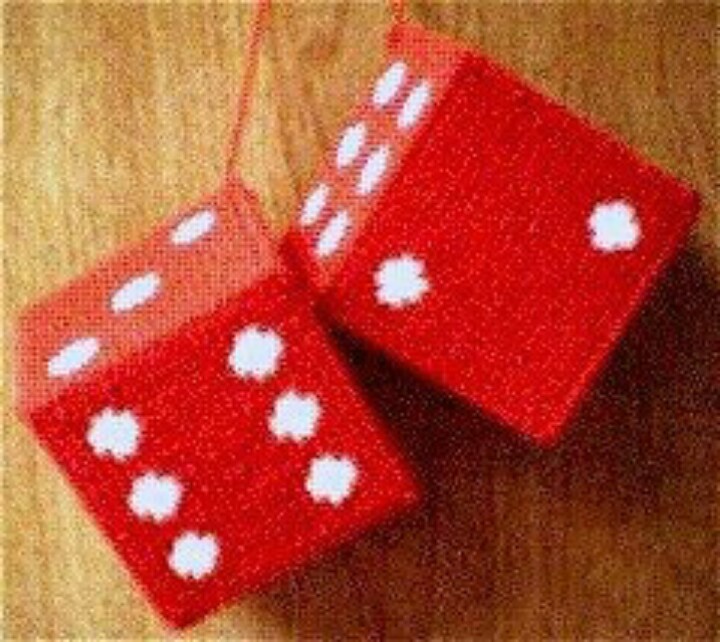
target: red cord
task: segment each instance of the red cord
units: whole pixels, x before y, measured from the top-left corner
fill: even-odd
[[[245,134],[253,93],[253,88],[259,62],[260,47],[268,27],[271,0],[257,0],[254,10],[246,53],[246,61],[241,86],[240,94],[234,116],[234,123],[227,149],[225,165],[225,181],[232,179],[237,169],[238,158]],[[393,21],[398,24],[406,22],[406,0],[389,0]]]
[[[392,13],[394,23],[402,23],[407,20],[406,1],[404,0],[390,0],[390,6]]]
[[[253,92],[253,87],[258,68],[260,48],[269,22],[270,0],[257,0],[254,11],[246,54],[246,61],[239,99],[235,112],[235,121],[226,153],[225,172],[225,179],[228,180],[232,178],[235,172],[241,147],[246,130],[247,121],[250,109]]]

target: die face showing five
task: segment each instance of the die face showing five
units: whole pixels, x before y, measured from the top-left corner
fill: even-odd
[[[697,214],[697,198],[690,190],[634,155],[628,148],[534,91],[491,62],[414,27],[400,27],[392,35],[387,70],[403,68],[395,74],[397,110],[389,115],[398,126],[388,134],[385,114],[366,120],[367,136],[390,149],[394,168],[370,203],[342,198],[326,207],[360,212],[361,230],[328,262],[312,252],[316,229],[298,223],[287,237],[286,247],[309,276],[329,313],[344,326],[414,369],[538,441],[551,441],[559,434],[601,364],[659,272],[683,240]],[[330,192],[362,172],[362,158],[339,179],[321,178]],[[423,113],[416,130],[402,130],[402,112]],[[438,58],[442,61],[445,84],[437,91]],[[407,107],[415,91],[417,107]]]
[[[179,249],[210,253],[212,258],[196,257],[198,271],[224,284],[209,284],[201,293],[192,260],[177,269],[188,270],[187,279],[145,279],[142,274],[171,274],[171,261],[151,243],[129,250],[119,262],[112,259],[64,294],[57,294],[25,317],[24,337],[41,337],[45,328],[31,323],[54,315],[56,303],[79,297],[87,310],[92,298],[102,310],[93,317],[73,316],[80,336],[101,337],[99,354],[75,371],[65,364],[87,360],[94,345],[78,347],[54,369],[63,371],[70,382],[58,388],[25,377],[20,386],[46,386],[42,396],[20,395],[35,402],[22,411],[151,601],[168,622],[179,627],[190,624],[222,604],[264,584],[411,505],[418,497],[413,479],[396,450],[366,408],[313,315],[298,280],[271,254],[266,256],[256,248],[273,248],[263,224],[235,220],[258,215],[242,191],[218,196],[224,210],[202,208],[180,216],[153,238],[177,240]],[[70,314],[46,337],[23,353],[25,372],[47,378],[48,347],[69,336]],[[117,349],[108,340],[122,341],[119,331],[106,329],[115,318],[112,302],[135,320],[124,326],[128,333],[136,324],[144,340]],[[189,299],[171,320],[141,318],[162,313],[150,307],[164,295],[175,301]],[[139,277],[114,297],[93,284],[119,282],[120,264]],[[254,250],[230,247],[254,243]],[[172,298],[171,287],[185,289]],[[102,348],[114,355],[104,361]]]

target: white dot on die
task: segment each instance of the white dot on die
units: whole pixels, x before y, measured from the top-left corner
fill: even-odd
[[[121,462],[136,453],[140,436],[140,426],[139,422],[133,413],[127,410],[118,410],[107,408],[91,418],[86,440],[97,457],[108,457]]]
[[[325,183],[321,183],[309,194],[304,204],[300,217],[300,225],[307,226],[314,224],[318,219],[326,204],[329,194],[329,187]]]
[[[170,568],[179,576],[185,579],[199,580],[206,576],[214,570],[217,564],[219,555],[219,546],[216,538],[209,534],[201,534],[189,531],[175,539],[168,560]]]
[[[406,129],[412,126],[417,122],[429,101],[431,96],[430,83],[426,80],[424,80],[416,85],[407,97],[400,111],[397,121],[399,129]]]
[[[336,164],[339,168],[343,168],[351,164],[358,156],[365,141],[367,132],[365,124],[361,122],[348,127],[345,131],[338,146],[336,154]]]
[[[350,458],[343,456],[324,455],[316,458],[312,461],[309,472],[306,478],[305,487],[313,500],[319,503],[325,502],[336,506],[341,504],[352,494],[358,478],[358,471],[356,466]]]
[[[170,238],[172,244],[182,246],[189,245],[197,241],[210,232],[214,226],[216,221],[216,216],[214,211],[207,209],[198,212],[184,219],[175,227],[171,233]]]
[[[408,254],[404,254],[384,260],[377,269],[374,276],[376,291],[376,300],[380,303],[393,308],[401,308],[418,303],[429,290],[430,286],[427,276],[424,262]]]
[[[256,325],[250,325],[235,335],[232,348],[228,360],[231,368],[235,374],[242,378],[254,379],[260,381],[272,376],[277,370],[284,348],[282,339],[274,330],[264,330]]]
[[[97,338],[91,337],[85,337],[70,342],[49,359],[47,366],[48,375],[52,377],[63,377],[68,376],[83,368],[90,363],[100,350],[100,344]]]
[[[112,311],[116,313],[128,311],[143,304],[156,296],[161,286],[161,280],[159,275],[155,272],[151,272],[129,280],[122,286],[115,291],[111,298],[110,305]]]
[[[387,168],[390,155],[390,149],[388,145],[383,145],[374,151],[367,159],[361,171],[356,191],[361,196],[365,196],[372,192],[380,181]]]
[[[321,408],[317,397],[313,394],[304,394],[291,390],[280,395],[275,402],[272,414],[269,420],[270,431],[280,440],[288,439],[297,442],[301,442],[313,436],[316,432],[321,413]]]
[[[158,523],[166,520],[176,512],[179,504],[182,492],[182,487],[179,481],[171,475],[160,475],[151,472],[143,475],[133,481],[132,488],[128,500],[129,509],[141,519],[148,518]]]
[[[396,61],[389,67],[377,81],[375,85],[372,99],[375,106],[379,108],[384,106],[391,102],[398,92],[403,83],[407,70],[407,65],[401,61]]]
[[[335,215],[327,224],[319,234],[314,250],[316,255],[320,258],[325,258],[336,252],[350,227],[351,223],[351,219],[348,210],[342,210]]]
[[[594,207],[588,221],[591,238],[591,243],[594,248],[607,253],[632,250],[640,240],[641,231],[635,208],[630,204],[621,200],[617,200],[598,204]]]

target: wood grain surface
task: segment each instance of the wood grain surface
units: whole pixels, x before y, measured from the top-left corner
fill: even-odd
[[[714,2],[682,2],[412,2],[412,15],[426,25],[466,40],[514,68],[553,95],[613,130],[661,165],[696,185],[705,199],[703,219],[692,240],[640,315],[566,438],[556,449],[543,452],[522,444],[478,414],[340,338],[375,406],[410,454],[427,489],[422,509],[361,539],[256,596],[228,608],[184,635],[188,638],[347,640],[356,639],[717,640],[718,426],[720,422],[720,219],[718,215],[718,10]],[[18,309],[85,269],[123,243],[141,236],[177,207],[215,188],[241,70],[248,13],[247,4],[42,4],[25,2],[4,7],[4,331],[10,331]],[[161,638],[169,635],[151,612],[51,461],[11,412],[6,377],[4,449],[4,625],[6,638]],[[283,228],[353,100],[378,71],[389,13],[383,3],[276,3],[263,55],[250,135],[243,157],[244,177],[258,192],[277,229]],[[11,339],[6,340],[5,365],[10,368]]]

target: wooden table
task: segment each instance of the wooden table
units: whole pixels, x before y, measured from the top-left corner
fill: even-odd
[[[566,440],[546,453],[521,444],[479,415],[346,342],[346,349],[381,412],[413,457],[428,490],[423,509],[348,546],[267,591],[228,609],[189,632],[188,636],[258,639],[676,639],[705,640],[717,635],[716,559],[720,350],[720,267],[717,124],[713,121],[719,74],[717,54],[718,11],[711,2],[625,2],[614,3],[413,3],[412,14],[425,24],[468,41],[515,68],[554,95],[611,128],[663,166],[694,183],[705,196],[704,218],[695,236],[630,331]],[[5,7],[5,206],[6,330],[20,307],[64,282],[122,243],[140,237],[167,213],[213,188],[218,177],[242,61],[248,7],[113,4],[70,6],[17,3]],[[156,637],[166,635],[50,460],[8,409],[5,436],[5,636],[18,639],[43,638]],[[379,69],[387,12],[380,3],[276,3],[264,54],[243,171],[280,229],[285,224],[352,102]]]

